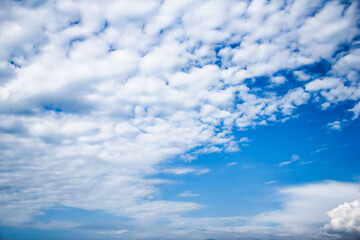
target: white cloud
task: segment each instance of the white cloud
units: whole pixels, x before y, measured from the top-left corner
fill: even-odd
[[[273,184],[278,182],[273,180],[272,181],[268,181],[264,183],[266,184]]]
[[[306,90],[309,91],[314,91],[325,90],[329,89],[334,88],[340,84],[342,84],[341,83],[340,79],[334,78],[326,78],[322,79],[318,79],[306,84]]]
[[[187,238],[189,237],[199,239],[213,238],[240,239],[287,239],[291,238],[304,240],[309,239],[319,240],[326,239],[336,239],[336,235],[334,236],[324,231],[323,226],[331,220],[327,214],[331,209],[335,208],[344,202],[348,202],[355,198],[359,198],[360,194],[358,190],[360,184],[332,181],[325,181],[323,182],[284,187],[275,195],[282,207],[276,210],[263,212],[254,216],[242,217],[243,216],[223,217],[195,217],[189,218],[179,217],[171,218],[169,223],[163,224],[152,231],[144,232],[139,236],[139,233],[134,233],[133,237],[138,239],[141,235],[144,238],[154,237],[161,238],[165,233],[170,234],[175,238]],[[349,220],[357,216],[358,208],[353,203],[350,208],[354,210],[349,215],[344,214],[343,207],[335,217],[342,215],[347,224],[356,224]]]
[[[330,147],[324,146],[320,148],[315,150],[315,151],[311,153],[311,155],[317,153],[330,149],[328,148]]]
[[[299,81],[306,81],[311,79],[311,76],[307,74],[302,71],[294,71],[293,73],[297,78]]]
[[[359,238],[360,234],[360,200],[355,200],[351,202],[346,202],[342,204],[328,212],[328,215],[331,219],[330,223],[326,224],[324,228],[327,232],[332,233],[336,233],[341,235],[345,235],[343,239],[354,239]]]
[[[231,162],[227,164],[228,167],[237,165],[237,163],[235,162]]]
[[[280,85],[284,83],[286,80],[287,79],[283,76],[278,76],[270,78],[270,82],[276,85]]]
[[[181,193],[180,192],[179,197],[196,197],[200,195],[196,193],[192,193],[191,191],[186,191]]]
[[[359,102],[351,109],[348,110],[352,112],[353,112],[354,116],[352,117],[352,121],[353,120],[357,119],[360,113],[360,102]]]
[[[325,58],[330,56],[329,54],[335,51],[339,44],[347,41],[353,38],[357,33],[357,31],[353,24],[354,24],[353,19],[356,13],[356,4],[353,4],[349,7],[345,9],[345,6],[340,5],[338,1],[329,1],[316,15],[307,19],[299,31],[300,36],[299,41],[301,49],[304,53],[316,58]]]
[[[239,142],[248,143],[249,141],[250,140],[246,137],[242,137],[239,141]]]
[[[341,130],[341,122],[339,121],[335,121],[331,123],[328,123],[328,126],[332,129],[337,130]]]
[[[300,159],[300,157],[296,154],[294,154],[291,156],[291,160],[289,161],[287,161],[279,163],[279,166],[282,166],[290,164]]]
[[[345,100],[357,101],[360,97],[358,81],[354,80],[358,71],[357,62],[359,51],[354,49],[336,60],[331,57],[339,44],[349,43],[357,30],[358,13],[355,2],[346,8],[334,0],[322,6],[322,1],[296,1],[284,5],[276,1],[235,2],[231,1],[210,1],[191,3],[187,1],[114,1],[97,2],[64,0],[60,1],[40,1],[36,6],[27,1],[0,1],[0,104],[1,186],[5,189],[0,197],[1,224],[22,224],[30,221],[44,210],[58,205],[89,210],[99,209],[115,215],[139,218],[176,216],[186,211],[198,209],[203,205],[190,202],[175,202],[156,199],[160,186],[168,181],[153,177],[164,170],[158,167],[179,156],[192,160],[201,154],[224,151],[231,152],[239,151],[238,142],[249,142],[247,138],[235,139],[233,127],[243,130],[259,125],[287,121],[298,106],[308,103],[311,94],[321,91],[321,96],[333,104]],[[319,56],[334,63],[332,71],[333,76],[315,80],[304,86],[297,86],[281,93],[255,91],[244,79],[265,76],[277,76],[277,72],[285,69],[292,71],[319,60]],[[164,173],[205,175],[210,169],[189,168],[165,168]],[[358,117],[358,103],[351,111]],[[299,72],[294,74],[303,81],[306,77]],[[277,83],[283,82],[284,78],[274,78]]]
[[[337,206],[344,201],[348,201],[359,195],[358,184],[329,181],[315,184],[302,185],[283,189],[279,192],[287,197],[284,200],[284,209],[273,211],[263,213],[255,217],[255,222],[262,223],[268,222],[271,223],[278,223],[286,231],[292,232],[294,234],[301,234],[301,232],[320,234],[320,229],[316,229],[315,225],[328,221],[327,211]],[[321,237],[319,236],[314,239],[321,239]],[[315,227],[315,229],[310,229]]]
[[[296,161],[300,159],[300,158],[297,154],[293,154],[291,158],[293,160],[291,161]]]

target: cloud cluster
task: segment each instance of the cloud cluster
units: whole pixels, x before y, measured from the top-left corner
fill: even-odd
[[[355,239],[360,237],[360,200],[355,200],[352,202],[346,202],[342,204],[328,212],[328,214],[331,219],[330,223],[325,225],[325,230],[330,233],[336,233],[342,235],[343,239]]]
[[[259,239],[287,239],[291,238],[303,240],[309,239],[316,240],[325,239],[332,240],[337,238],[333,231],[329,231],[334,227],[332,223],[338,223],[338,230],[344,230],[345,225],[350,227],[348,231],[358,229],[358,202],[356,201],[350,204],[340,205],[345,201],[351,201],[354,197],[359,199],[360,195],[358,190],[359,184],[332,181],[323,181],[323,182],[286,187],[281,188],[278,193],[281,207],[277,210],[264,212],[254,216],[248,217],[237,216],[227,217],[206,217],[188,218],[180,217],[170,218],[170,222],[161,225],[161,227],[150,225],[151,230],[140,233],[138,232],[128,235],[137,239],[160,238],[171,235],[174,239],[181,239],[191,236],[192,239]],[[323,227],[329,220],[329,215],[333,221],[324,228],[330,230],[324,231]],[[337,208],[330,211],[328,217],[327,212],[335,207]],[[343,239],[358,239],[353,237]]]
[[[99,209],[113,214],[137,219],[166,218],[191,210],[198,209],[203,206],[192,202],[164,201],[158,197],[158,184],[167,184],[166,180],[153,177],[163,171],[156,167],[177,156],[190,161],[200,154],[224,151],[231,152],[239,150],[239,142],[248,142],[247,138],[237,139],[232,135],[233,128],[244,130],[259,125],[264,125],[289,119],[297,107],[307,103],[312,99],[324,109],[346,100],[357,102],[351,110],[354,114],[353,121],[359,116],[359,68],[358,31],[359,7],[356,1],[344,4],[339,1],[267,1],[263,0],[245,1],[142,1],[54,1],[4,1],[0,3],[0,147],[1,168],[0,223],[5,224],[20,224],[29,221],[43,210],[59,205],[90,210]],[[323,60],[328,61],[332,68],[322,77],[313,80],[305,67]],[[199,175],[207,171],[194,168],[170,169],[164,172],[178,174],[192,173]],[[282,71],[286,71],[300,83],[291,86]],[[264,85],[262,90],[256,84]]]

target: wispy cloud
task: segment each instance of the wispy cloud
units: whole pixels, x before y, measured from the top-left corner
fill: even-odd
[[[290,164],[300,159],[300,158],[297,154],[293,154],[290,161],[287,161],[279,163],[279,166],[282,166]]]
[[[229,167],[234,166],[238,164],[235,162],[231,162],[226,165]]]
[[[330,148],[328,147],[322,147],[318,149],[311,153],[312,154],[318,153],[324,151],[328,150]]]
[[[273,184],[278,182],[273,180],[272,181],[268,181],[264,183],[266,184]]]
[[[185,168],[171,168],[163,170],[164,173],[169,173],[178,175],[191,174],[200,175],[205,174],[211,171],[210,170],[210,169],[192,168],[187,168],[183,167]]]
[[[196,197],[200,195],[196,193],[192,193],[191,191],[186,191],[181,193],[180,192],[179,197]]]

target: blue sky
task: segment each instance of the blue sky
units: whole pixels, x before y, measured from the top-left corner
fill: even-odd
[[[334,0],[249,1],[217,0],[182,1],[168,0],[75,1],[71,0],[23,1],[4,0],[0,4],[0,150],[0,239],[8,240],[33,239],[197,239],[357,239],[360,235],[360,147],[360,59],[359,2]]]

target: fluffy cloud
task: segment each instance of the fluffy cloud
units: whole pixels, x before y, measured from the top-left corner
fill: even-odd
[[[318,95],[332,104],[347,100],[356,101],[360,98],[357,60],[360,54],[352,40],[358,32],[358,6],[356,2],[343,4],[338,1],[300,1],[288,2],[259,0],[238,2],[230,1],[202,1],[194,3],[187,1],[108,1],[100,3],[93,1],[52,0],[36,2],[7,0],[0,3],[0,141],[1,174],[0,219],[2,224],[21,224],[29,221],[43,210],[61,206],[92,210],[99,209],[115,215],[140,219],[177,217],[183,212],[204,207],[197,203],[168,201],[157,198],[160,184],[166,184],[167,180],[153,177],[164,170],[157,167],[178,156],[191,160],[202,154],[225,151],[230,152],[239,151],[239,142],[246,142],[246,138],[236,139],[233,135],[233,127],[243,130],[260,125],[287,120],[298,107],[307,103],[312,96]],[[280,70],[291,72],[301,80],[310,80],[298,68],[318,62],[321,58],[333,63],[329,76],[277,92],[272,88],[266,88],[261,92],[252,84],[261,82],[261,77],[269,78],[281,87],[289,82],[278,76]],[[167,169],[167,173],[201,175],[208,170],[190,167],[181,169]],[[352,50],[334,56],[338,46],[348,44]],[[352,110],[356,119],[359,113],[358,104]]]
[[[325,181],[317,183],[285,187],[281,188],[278,193],[281,205],[279,209],[272,211],[267,211],[254,216],[246,217],[241,216],[227,217],[189,218],[179,217],[171,218],[169,223],[148,232],[139,233],[135,233],[134,238],[139,238],[156,237],[161,238],[165,233],[170,234],[175,238],[181,239],[190,236],[195,239],[217,238],[236,239],[287,239],[291,238],[320,240],[325,239],[337,239],[333,232],[324,231],[323,227],[329,220],[328,213],[334,219],[341,216],[341,225],[349,224],[352,230],[358,229],[357,220],[353,222],[358,215],[358,203],[354,202],[350,204],[341,205],[344,201],[352,201],[351,199],[360,197],[359,188],[359,184],[331,181]],[[341,211],[336,207],[340,205]],[[327,230],[333,227],[326,227]]]
[[[358,118],[360,111],[360,102],[358,102],[354,107],[354,108],[348,110],[354,113],[354,115],[352,119],[354,120]]]
[[[350,203],[346,202],[342,204],[328,212],[328,214],[331,219],[330,223],[325,225],[325,230],[331,233],[337,233],[344,236],[343,239],[354,239],[359,238],[360,234],[360,200],[356,200]]]
[[[309,91],[314,91],[325,90],[334,88],[340,84],[341,84],[341,81],[339,79],[335,78],[324,78],[326,79],[319,80],[315,80],[307,84],[306,85],[306,90]]]

